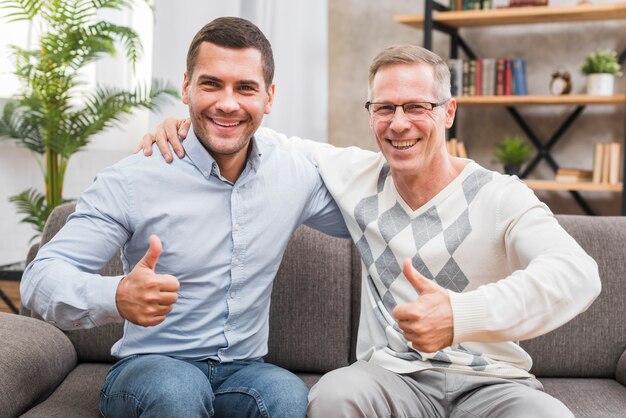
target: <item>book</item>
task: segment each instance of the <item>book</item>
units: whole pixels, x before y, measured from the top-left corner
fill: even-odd
[[[505,58],[504,61],[504,77],[503,81],[504,87],[504,92],[503,94],[508,96],[512,94],[512,62],[511,58]]]
[[[608,144],[603,144],[602,167],[602,172],[601,183],[608,183],[609,179],[610,156],[610,148]]]
[[[448,64],[451,74],[451,92],[452,96],[461,96],[463,93],[463,59],[449,59]]]
[[[593,167],[592,172],[593,170],[592,181],[595,183],[601,183],[602,173],[603,148],[603,144],[599,143],[595,143],[594,146],[593,163]]]
[[[482,96],[492,96],[496,94],[496,59],[492,58],[486,58],[482,60]]]
[[[513,93],[515,95],[527,95],[525,63],[523,59],[518,57],[512,58]]]
[[[559,168],[556,173],[555,178],[556,181],[567,182],[588,182],[592,181],[593,172],[592,170],[578,169]]]
[[[477,64],[476,66],[477,61],[475,60],[470,60],[469,63],[468,86],[468,95],[471,96],[475,96],[476,94],[476,70]]]
[[[478,96],[482,96],[482,67],[483,61],[482,59],[479,59],[475,60],[475,75],[474,79],[475,81],[475,86],[474,95]]]
[[[496,75],[495,94],[499,96],[504,94],[504,58],[498,58],[496,61]]]
[[[615,142],[608,144],[609,150],[609,169],[608,180],[609,184],[618,184],[619,182],[620,161],[621,145]]]
[[[450,138],[446,143],[447,150],[450,155],[454,157],[468,158],[468,156],[465,145],[462,141],[459,141],[455,138]]]

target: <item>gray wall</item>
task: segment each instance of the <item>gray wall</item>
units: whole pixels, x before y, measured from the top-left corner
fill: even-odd
[[[397,0],[386,2],[371,0],[330,0],[329,5],[329,88],[329,142],[340,146],[355,145],[374,150],[376,146],[367,122],[367,116],[362,104],[366,101],[367,72],[370,61],[380,49],[393,44],[417,43],[422,46],[422,32],[393,22],[393,15],[423,13],[423,0]],[[482,57],[521,56],[526,59],[529,93],[534,94],[547,94],[552,71],[560,65],[572,74],[574,92],[583,92],[585,80],[579,72],[580,64],[588,53],[599,48],[622,50],[626,47],[626,20],[619,21],[501,26],[486,28],[462,29],[462,33],[476,54]],[[617,141],[623,144],[626,108],[622,106],[589,106],[568,130],[553,151],[556,160],[562,167],[591,168],[593,143]],[[461,107],[457,117],[457,137],[467,143],[470,158],[489,168],[501,170],[493,161],[493,151],[498,140],[505,134],[523,134],[504,107]],[[548,138],[574,108],[565,106],[517,108],[540,138]],[[600,215],[618,215],[620,210],[621,193],[582,193],[592,208]],[[583,213],[567,192],[536,192],[556,213]],[[444,58],[448,56],[448,36],[435,32],[434,50]],[[553,176],[548,166],[542,162],[531,177],[549,179]],[[550,0],[550,6],[576,5],[577,0]],[[616,93],[626,91],[626,76],[616,80]],[[614,0],[595,0],[594,3],[614,3]]]

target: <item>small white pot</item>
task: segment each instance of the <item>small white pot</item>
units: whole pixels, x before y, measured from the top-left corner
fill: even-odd
[[[613,95],[614,85],[614,80],[615,76],[611,74],[605,73],[598,73],[596,74],[591,74],[587,75],[587,85],[586,89],[588,95],[609,96]]]

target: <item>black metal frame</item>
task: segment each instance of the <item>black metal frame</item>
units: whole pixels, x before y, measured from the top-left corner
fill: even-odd
[[[555,174],[559,167],[550,152],[553,147],[563,136],[565,132],[580,115],[586,106],[578,105],[558,127],[549,139],[545,142],[540,140],[516,109],[508,105],[506,109],[526,135],[538,153],[519,176],[525,179],[536,167],[541,160],[545,160]],[[423,45],[427,49],[432,50],[432,31],[437,30],[450,35],[450,58],[458,58],[459,47],[463,50],[469,59],[477,59],[476,55],[460,35],[458,29],[444,25],[433,20],[433,11],[449,11],[449,8],[438,3],[434,0],[425,0],[424,27]],[[586,214],[591,215],[596,214],[582,196],[576,191],[568,191]],[[626,176],[626,116],[625,119],[625,139],[623,149],[623,171]],[[626,191],[622,189],[622,196],[621,215],[626,215]],[[620,65],[626,60],[626,47],[618,57]],[[456,137],[456,121],[449,131],[450,138]]]

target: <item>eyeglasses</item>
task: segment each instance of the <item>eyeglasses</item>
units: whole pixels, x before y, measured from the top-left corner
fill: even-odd
[[[423,118],[427,114],[432,111],[437,107],[447,103],[450,99],[448,98],[436,103],[426,102],[413,102],[401,104],[383,103],[365,102],[365,108],[367,109],[371,116],[381,121],[391,121],[395,114],[397,107],[402,107],[405,116],[410,120],[418,120]]]

